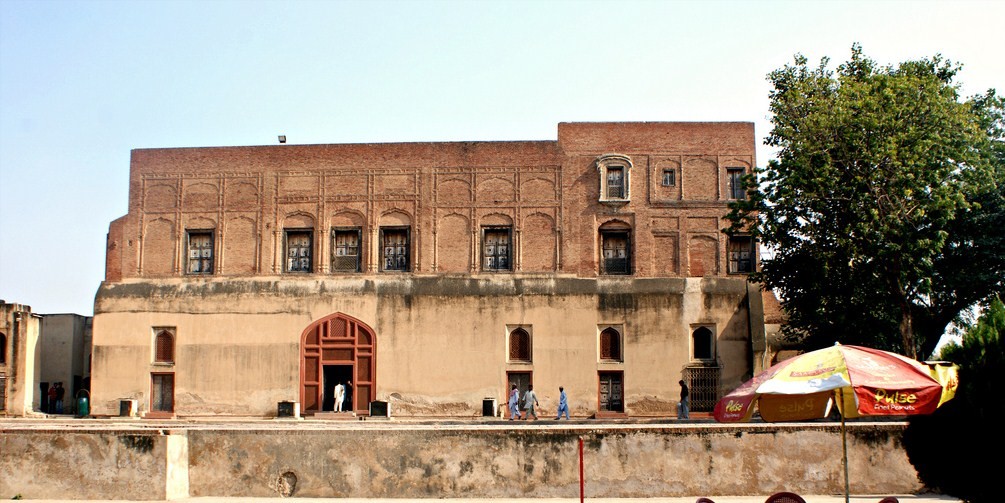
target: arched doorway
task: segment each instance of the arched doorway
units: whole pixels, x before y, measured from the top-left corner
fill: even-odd
[[[341,313],[336,313],[313,323],[304,330],[301,339],[300,401],[303,413],[315,413],[335,410],[334,389],[337,384],[345,385],[350,382],[343,411],[354,411],[361,414],[368,414],[369,404],[375,397],[375,338],[373,330],[363,322]]]

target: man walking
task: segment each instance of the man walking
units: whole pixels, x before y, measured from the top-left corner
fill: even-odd
[[[524,402],[527,413],[523,419],[528,420],[532,415],[535,420],[539,420],[535,410],[535,406],[539,406],[539,403],[536,394],[533,390],[533,385],[529,384],[526,392],[524,396]]]
[[[570,419],[566,392],[564,391],[564,387],[559,387],[560,392],[560,396],[558,408],[558,412],[555,420],[559,420],[564,413],[566,420]]]
[[[678,419],[689,419],[689,390],[687,385],[684,380],[679,380],[680,390],[680,401],[678,405]]]
[[[508,406],[510,413],[510,420],[520,419],[519,404],[519,391],[516,384],[512,384],[511,389],[509,396],[508,402]]]

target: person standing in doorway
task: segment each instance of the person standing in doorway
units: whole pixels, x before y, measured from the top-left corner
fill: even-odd
[[[350,379],[345,386],[345,398],[344,405],[343,409],[347,411],[354,411],[353,402],[353,387],[352,382]]]
[[[56,406],[55,411],[58,415],[63,413],[63,406],[65,393],[65,389],[62,384],[62,382],[56,382]]]
[[[680,400],[678,406],[678,419],[689,419],[689,389],[684,380],[679,380],[680,390]]]
[[[535,406],[539,406],[539,403],[536,394],[533,390],[533,385],[529,383],[527,390],[524,395],[524,401],[527,412],[524,418],[525,420],[529,420],[532,415],[535,420],[539,420],[535,410]]]
[[[564,387],[559,386],[560,394],[558,409],[557,414],[555,420],[559,420],[564,413],[566,420],[570,419],[566,392],[564,391]]]
[[[508,402],[508,406],[510,413],[510,420],[520,419],[519,404],[519,392],[518,388],[516,384],[512,384],[511,389],[509,396]]]
[[[343,403],[345,399],[345,389],[342,383],[340,382],[334,387],[334,412],[341,412],[343,407]]]
[[[54,414],[56,410],[56,402],[57,392],[56,385],[54,382],[49,388],[46,392],[48,400],[46,413]]]

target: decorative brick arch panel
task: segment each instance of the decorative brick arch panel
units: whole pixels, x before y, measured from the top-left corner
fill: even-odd
[[[376,398],[375,381],[375,337],[373,329],[361,321],[341,313],[335,313],[312,323],[302,332],[300,348],[300,402],[304,413],[321,413],[324,388],[324,366],[336,366],[352,369],[353,393],[354,410],[359,414],[368,414],[369,403]]]

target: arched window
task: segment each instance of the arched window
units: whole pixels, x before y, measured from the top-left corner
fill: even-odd
[[[160,329],[155,336],[155,352],[154,359],[155,363],[174,363],[174,336],[170,329]]]
[[[7,339],[6,334],[0,333],[0,364],[6,364],[7,344]]]
[[[621,335],[615,328],[607,328],[600,333],[600,356],[602,360],[622,361],[621,342]]]
[[[509,336],[509,357],[511,361],[531,362],[531,345],[530,334],[525,330],[521,328],[517,328],[512,331]]]
[[[711,360],[714,358],[713,343],[713,333],[708,327],[699,327],[692,332],[692,360]]]

